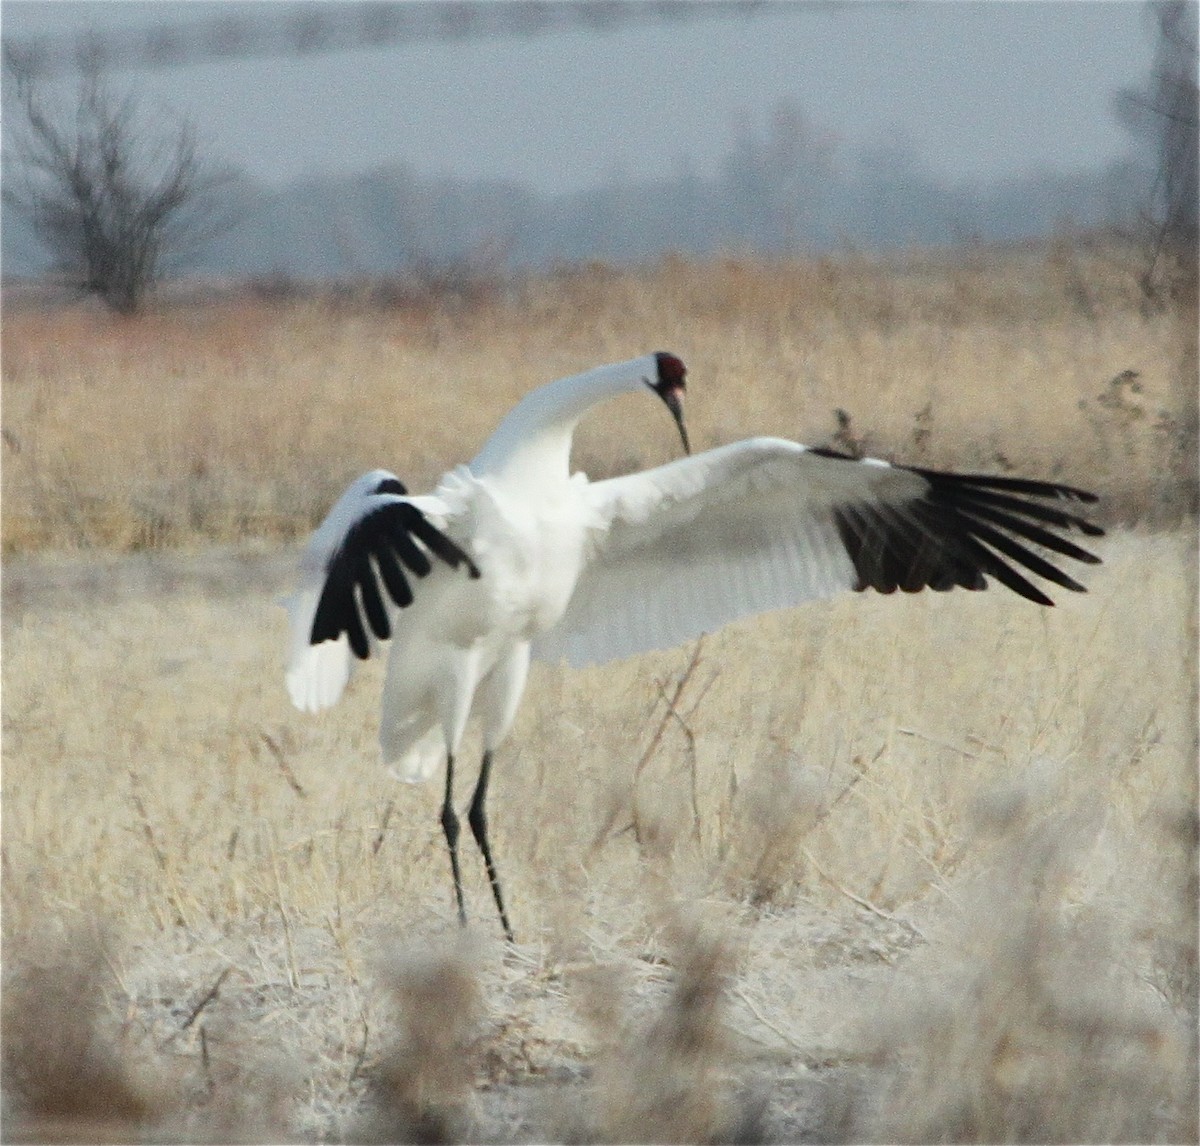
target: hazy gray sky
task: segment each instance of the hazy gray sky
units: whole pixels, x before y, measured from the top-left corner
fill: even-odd
[[[1045,168],[1064,170],[1096,166],[1128,151],[1129,141],[1112,116],[1112,93],[1120,86],[1143,82],[1154,48],[1144,5],[1124,0],[873,2],[828,6],[778,0],[745,17],[695,19],[685,23],[627,26],[599,34],[569,29],[535,37],[395,45],[295,58],[198,63],[166,70],[121,72],[119,79],[197,123],[210,151],[268,183],[323,171],[350,172],[392,162],[407,162],[422,173],[504,177],[548,191],[585,188],[611,177],[673,172],[686,164],[702,176],[714,169],[741,125],[762,131],[777,100],[792,100],[837,140],[844,160],[862,146],[907,140],[932,171],[953,178],[988,177]],[[283,5],[240,3],[5,0],[0,8],[5,38],[210,18],[223,12],[278,19]]]

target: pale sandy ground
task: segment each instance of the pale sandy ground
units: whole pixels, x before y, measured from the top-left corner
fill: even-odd
[[[472,925],[460,943],[437,820],[438,787],[402,788],[382,773],[374,751],[378,677],[367,671],[335,712],[314,720],[289,709],[280,679],[282,615],[275,607],[292,555],[228,550],[103,559],[69,557],[14,561],[4,568],[4,878],[6,1139],[22,1117],[60,1129],[74,1113],[96,1138],[123,1139],[84,1096],[59,1093],[28,1065],[72,1048],[79,1088],[135,1093],[142,1140],[372,1139],[408,1132],[476,1140],[1195,1140],[1195,539],[1134,531],[1104,539],[1088,593],[1045,613],[995,592],[888,600],[856,597],[738,626],[706,641],[688,678],[691,648],[583,673],[538,667],[518,726],[497,767],[491,818],[520,944],[505,952],[475,855],[466,852]],[[105,935],[98,963],[87,962],[96,927]]]

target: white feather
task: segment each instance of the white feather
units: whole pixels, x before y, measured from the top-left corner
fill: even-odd
[[[651,470],[592,484],[588,490],[589,507],[601,524],[592,533],[590,550],[562,621],[536,639],[534,657],[580,666],[674,646],[746,616],[824,598],[853,587],[857,576],[831,516],[834,505],[919,493],[925,482],[915,474],[886,465],[852,465],[814,453],[796,442],[757,437],[688,457]]]

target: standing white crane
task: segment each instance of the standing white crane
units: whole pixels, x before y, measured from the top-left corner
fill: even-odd
[[[473,461],[446,474],[432,495],[411,496],[396,476],[378,469],[354,481],[315,533],[303,555],[301,585],[288,602],[291,629],[287,684],[292,700],[302,711],[317,712],[340,698],[356,658],[366,659],[391,640],[379,733],[384,760],[406,781],[424,781],[446,762],[441,822],[448,845],[459,917],[465,923],[453,793],[454,760],[470,715],[481,724],[484,752],[467,819],[484,861],[506,938],[514,940],[488,839],[485,804],[494,752],[511,729],[532,657],[580,666],[674,646],[745,616],[855,590],[985,589],[989,576],[1036,604],[1053,604],[1025,573],[1077,592],[1085,589],[1030,546],[1092,565],[1100,560],[1061,535],[1075,531],[1098,537],[1104,531],[1061,506],[1097,500],[1093,494],[1057,483],[916,469],[765,437],[742,440],[635,474],[594,482],[568,468],[573,432],[590,408],[626,392],[651,392],[669,408],[690,455],[683,414],[685,366],[675,355],[659,352],[552,382],[529,394],[509,413]]]

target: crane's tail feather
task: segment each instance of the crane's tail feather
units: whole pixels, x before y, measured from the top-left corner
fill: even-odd
[[[381,727],[380,740],[383,759],[389,775],[406,783],[415,784],[428,781],[446,759],[445,739],[439,726],[435,724],[423,724],[415,719],[392,726],[385,721]]]

